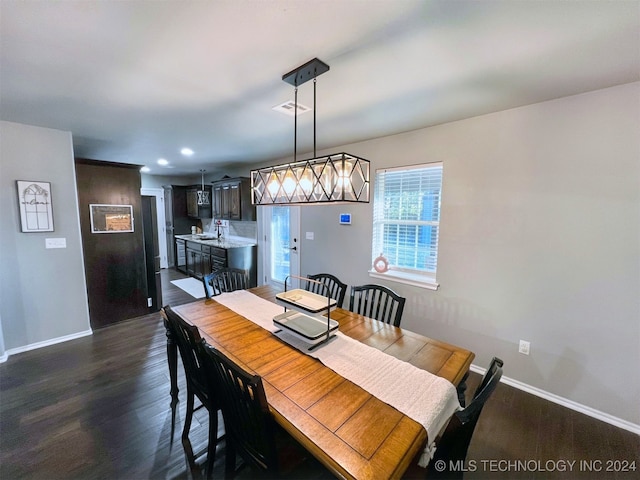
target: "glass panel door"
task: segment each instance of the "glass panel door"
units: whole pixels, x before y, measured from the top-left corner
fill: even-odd
[[[289,207],[283,206],[272,206],[271,227],[270,257],[271,261],[270,276],[272,281],[279,283],[283,283],[290,272],[290,259],[291,255],[290,244],[290,214]]]
[[[261,236],[264,240],[263,261],[264,283],[271,284],[280,288],[284,288],[284,281],[291,275],[299,275],[299,255],[300,251],[299,232],[299,207],[283,206],[270,206],[268,207],[260,207],[259,211],[262,218],[261,224],[262,230]],[[287,282],[287,289],[298,287],[299,283],[297,279],[291,278]]]

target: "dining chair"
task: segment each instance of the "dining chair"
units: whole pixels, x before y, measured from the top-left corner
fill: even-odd
[[[356,313],[399,327],[401,322],[404,307],[406,299],[400,296],[389,288],[382,285],[374,284],[368,284],[360,286],[351,286],[350,297],[349,310]]]
[[[226,444],[225,478],[233,478],[237,472],[236,467],[236,455],[240,456],[245,464],[255,468],[269,478],[280,478],[282,473],[289,472],[298,465],[305,461],[308,454],[294,439],[276,424],[270,412],[261,377],[246,371],[222,353],[204,341],[199,344],[199,354],[204,367],[209,372],[209,378],[215,377],[224,419]]]
[[[494,356],[481,382],[477,388],[470,403],[462,410],[455,413],[440,438],[436,440],[436,449],[434,457],[430,462],[428,468],[427,478],[441,478],[462,479],[463,469],[452,469],[446,468],[442,471],[438,471],[441,465],[462,465],[466,458],[467,452],[477,423],[483,408],[497,386],[503,373],[503,361]],[[443,460],[446,463],[437,462]]]
[[[175,340],[178,346],[185,373],[187,389],[187,406],[182,436],[182,441],[191,469],[195,468],[196,456],[193,452],[189,436],[194,411],[202,407],[206,408],[209,414],[209,436],[207,450],[207,478],[211,475],[214,462],[217,443],[219,439],[217,435],[218,425],[218,412],[220,408],[220,403],[212,387],[198,355],[197,349],[202,340],[197,327],[189,324],[173,311],[170,306],[164,306],[163,311],[175,335]],[[198,408],[194,409],[195,397],[199,399],[201,404]]]
[[[340,308],[342,307],[347,288],[346,284],[342,282],[336,277],[328,273],[319,273],[321,274],[307,275],[307,279],[316,280],[322,282],[327,288],[323,288],[322,285],[312,282],[306,282],[305,290],[324,296],[328,293],[330,297],[336,300],[337,302],[336,306]]]
[[[249,288],[249,276],[247,271],[239,269],[224,267],[202,277],[206,298],[210,298],[225,292],[231,292],[237,290],[241,290]]]

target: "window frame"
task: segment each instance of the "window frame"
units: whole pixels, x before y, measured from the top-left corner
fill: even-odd
[[[430,162],[420,164],[376,169],[375,175],[376,181],[374,187],[373,211],[371,244],[372,246],[372,266],[368,272],[370,277],[388,280],[432,290],[437,290],[440,284],[436,281],[437,271],[437,259],[439,248],[439,234],[441,219],[442,191],[442,178],[444,174],[444,167],[443,162]],[[423,271],[415,269],[390,265],[386,272],[378,272],[373,267],[373,262],[380,252],[374,251],[377,243],[376,238],[378,226],[380,222],[377,217],[377,209],[380,208],[378,204],[381,200],[378,190],[380,188],[379,183],[379,174],[381,173],[401,171],[407,173],[414,170],[440,167],[441,175],[439,190],[439,196],[437,221],[413,220],[400,220],[400,223],[419,226],[427,224],[434,225],[438,228],[438,237],[435,243],[436,259],[436,266],[434,272]],[[381,195],[384,200],[384,193]]]

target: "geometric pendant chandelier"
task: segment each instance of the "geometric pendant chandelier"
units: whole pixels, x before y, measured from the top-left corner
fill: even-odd
[[[315,136],[316,126],[315,111],[316,77],[329,70],[329,66],[316,58],[282,76],[283,80],[295,86],[294,131],[294,162],[259,169],[251,171],[252,203],[256,205],[297,205],[358,202],[369,203],[370,168],[368,160],[346,153],[339,153],[321,156],[316,156],[316,141]],[[314,159],[296,161],[297,139],[297,87],[312,78],[314,86],[314,111],[313,129]]]

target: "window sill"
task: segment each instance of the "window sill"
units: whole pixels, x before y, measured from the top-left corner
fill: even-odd
[[[420,275],[391,270],[384,273],[379,273],[374,270],[369,270],[369,276],[372,277],[396,282],[431,290],[437,290],[440,283],[436,283],[435,279]]]

